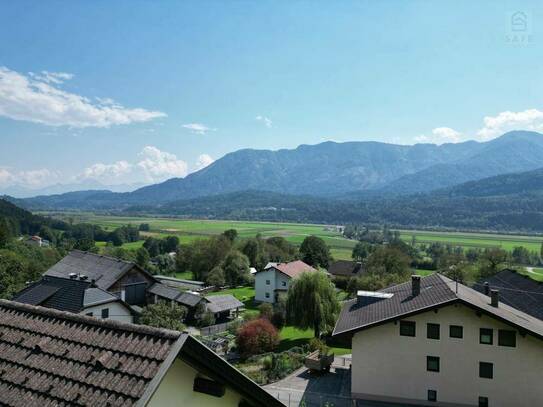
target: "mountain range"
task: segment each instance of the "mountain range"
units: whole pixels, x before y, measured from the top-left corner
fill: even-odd
[[[291,195],[305,195],[338,199],[349,197],[365,198],[423,193],[502,174],[528,171],[543,167],[543,135],[535,132],[513,131],[487,142],[466,141],[462,143],[437,145],[431,144],[399,145],[376,142],[348,142],[344,143],[326,142],[315,145],[303,145],[291,150],[284,149],[275,151],[244,149],[230,153],[203,169],[182,178],[173,178],[161,183],[143,187],[131,192],[118,193],[106,190],[94,191],[82,191],[28,198],[22,201],[25,206],[34,209],[123,209],[137,205],[163,206],[176,201],[244,191],[265,191]]]

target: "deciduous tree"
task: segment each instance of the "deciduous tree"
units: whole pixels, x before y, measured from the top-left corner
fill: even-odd
[[[315,337],[319,337],[321,332],[332,329],[340,309],[340,305],[337,299],[335,289],[333,285],[326,274],[322,272],[307,272],[293,280],[288,290],[287,305],[287,322],[301,329],[313,328]]]

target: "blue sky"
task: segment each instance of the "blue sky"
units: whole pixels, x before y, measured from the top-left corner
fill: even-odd
[[[329,141],[373,140],[405,144],[420,142],[456,142],[468,139],[487,140],[513,128],[543,129],[543,4],[539,2],[461,1],[441,2],[419,1],[293,2],[189,1],[73,1],[0,2],[0,143],[0,192],[15,184],[36,189],[56,182],[69,184],[95,181],[107,185],[157,182],[174,176],[183,176],[232,151],[242,148],[277,149]],[[511,17],[515,12],[520,19],[513,28]]]

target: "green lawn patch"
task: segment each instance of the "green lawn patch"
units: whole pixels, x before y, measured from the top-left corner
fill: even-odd
[[[194,280],[194,277],[192,272],[188,271],[186,272],[180,272],[175,274],[175,278],[181,279],[184,280]]]

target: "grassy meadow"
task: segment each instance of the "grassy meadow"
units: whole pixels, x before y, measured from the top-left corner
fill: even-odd
[[[292,243],[298,245],[309,235],[315,235],[320,237],[328,244],[335,259],[350,259],[352,249],[357,242],[344,238],[333,226],[309,224],[235,221],[202,220],[147,217],[127,217],[100,215],[96,215],[89,213],[81,213],[73,214],[67,213],[60,216],[75,222],[85,222],[97,224],[108,230],[112,230],[118,227],[129,224],[138,225],[142,223],[148,223],[151,231],[141,233],[146,236],[164,237],[170,235],[177,235],[182,243],[219,234],[228,229],[236,229],[241,238],[253,237],[259,234],[263,237],[282,236]],[[401,238],[410,243],[414,235],[417,244],[427,244],[435,242],[468,248],[487,248],[498,247],[511,251],[518,246],[524,246],[530,251],[539,252],[543,240],[543,236],[516,235],[483,233],[451,232],[443,232],[400,230]],[[142,245],[143,241],[124,244],[126,249],[136,249]],[[104,241],[97,244],[105,245]]]

